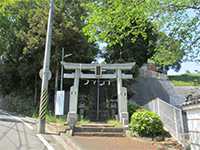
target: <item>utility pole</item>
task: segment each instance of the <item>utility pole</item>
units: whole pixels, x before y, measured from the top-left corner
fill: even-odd
[[[48,21],[47,31],[46,40],[45,50],[43,66],[43,70],[41,71],[42,77],[42,82],[41,93],[40,102],[39,119],[39,123],[38,132],[41,133],[45,133],[46,116],[46,112],[48,103],[48,79],[49,81],[51,77],[51,73],[49,68],[50,60],[51,43],[52,37],[52,30],[53,22],[54,4],[54,0],[50,0],[50,5]]]
[[[61,64],[61,70],[60,81],[61,79],[60,86],[60,91],[64,90],[63,89],[63,79],[64,71],[63,64]],[[66,58],[72,56],[72,53],[71,53],[64,55],[65,51],[64,47],[63,49],[62,47],[62,53],[61,62],[64,62],[64,58]]]

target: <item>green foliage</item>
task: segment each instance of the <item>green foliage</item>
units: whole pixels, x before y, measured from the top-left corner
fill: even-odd
[[[131,38],[133,37],[132,35],[128,35],[128,36],[121,40],[121,43],[116,43],[115,45],[109,46],[108,45],[107,50],[106,61],[111,63],[120,62],[120,63],[127,62],[136,62],[138,66],[140,66],[147,62],[148,58],[152,57],[154,53],[155,45],[156,47],[157,36],[157,32],[155,32],[151,23],[146,23],[145,31],[144,31],[147,36],[147,38],[145,38],[141,35],[138,36],[134,42],[133,42]],[[125,31],[128,32],[129,28]],[[135,24],[133,24],[133,27],[135,27]]]
[[[111,125],[115,127],[122,127],[123,126],[121,122],[118,121],[120,120],[111,119],[109,120],[107,120],[107,124]]]
[[[14,94],[18,99],[21,95],[29,95],[32,106],[36,108],[39,102],[40,84],[39,71],[42,67],[45,46],[47,22],[49,6],[49,0],[25,0],[21,1],[11,0],[0,1],[0,55],[2,59],[0,61],[0,88],[1,94],[5,95]],[[80,1],[68,1],[64,3],[58,0],[55,0],[55,13],[53,25],[51,56],[51,65],[50,69],[52,73],[52,78],[54,79],[56,75],[56,71],[60,68],[61,48],[65,48],[65,54],[72,53],[72,56],[65,61],[73,62],[82,62],[89,63],[93,61],[97,52],[96,44],[88,43],[87,37],[83,35],[81,28],[84,22],[79,18],[84,14],[85,10],[80,5]],[[54,80],[51,80],[49,87],[50,104],[53,104],[53,98]],[[21,107],[25,107],[23,103]]]
[[[82,117],[79,121],[78,119],[77,126],[85,125],[91,123],[91,121],[87,119],[83,118]]]
[[[67,61],[74,62],[82,62],[89,63],[94,60],[98,50],[95,42],[104,42],[108,44],[107,51],[105,55],[106,61],[111,63],[118,62],[128,62],[135,61],[139,67],[150,58],[158,64],[162,66],[168,66],[176,64],[181,60],[184,54],[191,49],[195,49],[197,53],[193,53],[193,56],[198,56],[199,36],[192,36],[198,34],[199,15],[196,15],[199,10],[200,3],[194,0],[181,1],[173,0],[167,0],[163,1],[157,0],[150,1],[130,0],[97,0],[93,1],[87,0],[65,1],[55,0],[55,11],[51,56],[51,70],[54,78],[59,67],[61,48],[65,48],[65,53],[73,53],[72,57],[67,58]],[[14,95],[20,99],[20,94],[29,95],[31,104],[37,105],[39,102],[33,102],[33,96],[36,92],[36,99],[39,100],[40,84],[38,73],[42,66],[45,44],[46,32],[49,4],[49,0],[25,0],[21,1],[15,0],[0,0],[0,55],[2,59],[0,62],[0,90],[3,95]],[[170,33],[166,35],[159,30],[167,26]],[[54,81],[51,81],[49,90],[51,95],[54,88]],[[190,9],[193,10],[192,16],[187,13]]]
[[[131,119],[131,117],[133,114],[134,113],[139,109],[142,108],[140,106],[135,103],[128,103],[128,108],[129,118],[129,122]]]
[[[199,31],[200,15],[199,17],[200,5],[200,1],[196,0],[166,0],[159,3],[163,3],[159,5],[158,6],[157,10],[155,10],[154,15],[154,20],[159,24],[160,28],[165,29],[166,29],[169,36],[174,39],[178,39],[181,43],[182,49],[183,49],[187,59],[194,61],[194,59],[199,60],[198,56],[200,51],[199,50],[200,40]]]
[[[46,115],[46,121],[49,123],[56,123],[64,125],[65,121],[66,123],[67,116],[66,115],[60,116],[55,116],[55,114],[50,111],[48,111]],[[38,111],[37,111],[33,113],[32,117],[34,118],[38,118],[39,116],[38,115]]]
[[[161,32],[158,36],[157,46],[154,50],[155,52],[151,59],[157,64],[159,64],[161,66],[168,66],[176,64],[177,62],[183,58],[185,52],[181,51],[181,46],[180,41],[176,40],[173,39],[169,37],[162,33]]]
[[[110,45],[114,45],[118,43],[122,43],[120,42],[127,37],[127,36],[132,35],[131,39],[133,42],[136,41],[137,37],[140,36],[147,38],[145,31],[147,20],[148,15],[146,11],[146,6],[149,5],[150,1],[141,1],[143,2],[136,0],[112,0],[104,1],[106,0],[101,1],[97,0],[95,2],[91,2],[87,3],[84,5],[87,9],[89,13],[89,15],[86,19],[87,26],[84,27],[83,32],[90,37],[90,41],[100,41],[102,40],[106,42]],[[134,23],[134,28],[133,26]]]
[[[170,81],[176,86],[199,86],[200,84],[200,74],[196,74],[188,73],[187,74],[179,75],[175,75],[171,76],[173,75],[168,76]]]
[[[157,136],[162,135],[164,131],[162,122],[161,121],[158,115],[153,112],[148,111],[146,110],[142,110],[144,111],[140,111],[133,113],[133,115],[131,117],[131,122],[130,124],[132,132],[133,132],[139,135],[140,136],[154,137]]]
[[[136,79],[138,76],[139,75],[139,71],[140,67],[136,64],[132,69],[133,79]]]
[[[32,114],[35,112],[35,108],[32,106],[34,106],[33,101],[30,95],[24,95],[20,94],[10,93],[10,94],[3,97],[2,98],[1,106],[0,108],[6,110],[20,114],[28,116],[31,116],[32,118]]]
[[[46,118],[47,122],[51,123],[55,123],[64,124],[66,122],[66,118],[68,117],[64,116],[56,116],[50,112],[48,112],[46,116]]]
[[[100,1],[96,0],[98,1],[85,3],[84,6],[88,11],[88,15],[85,19],[86,24],[83,29],[83,32],[88,36],[90,41],[102,41],[108,44],[106,56],[106,61],[111,63],[116,62],[131,62],[135,61],[140,67],[144,63],[146,63],[149,58],[153,59],[158,65],[164,66],[168,66],[176,64],[182,58],[184,53],[181,50],[181,46],[179,41],[170,38],[170,37],[159,31],[159,27],[156,23],[151,20],[152,15],[154,15],[157,10],[160,6],[161,2],[157,0],[153,1],[123,0],[116,0]]]

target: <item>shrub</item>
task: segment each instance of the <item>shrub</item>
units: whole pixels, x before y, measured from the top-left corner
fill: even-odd
[[[140,111],[136,112],[131,116],[131,121],[130,126],[132,131],[140,136],[154,137],[156,136],[163,135],[164,129],[163,130],[163,125],[159,117],[156,113],[145,110]]]
[[[140,106],[135,103],[128,103],[128,107],[129,119],[130,122],[131,118],[131,117],[133,113],[137,111],[140,107]]]
[[[10,112],[14,112],[22,115],[32,116],[33,112],[34,114],[35,109],[32,97],[28,95],[17,94],[15,93],[10,93],[10,94],[3,97],[1,102],[1,106],[0,107],[5,110]]]

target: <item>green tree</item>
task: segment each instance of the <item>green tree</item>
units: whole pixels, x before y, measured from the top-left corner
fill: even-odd
[[[184,55],[184,51],[181,50],[181,45],[180,41],[176,40],[171,38],[165,34],[161,32],[158,36],[157,38],[158,40],[156,42],[157,45],[153,52],[155,52],[151,59],[156,63],[160,65],[161,66],[168,66],[172,65],[172,66],[177,64],[182,59]]]
[[[171,38],[160,31],[158,24],[152,21],[152,18],[156,11],[160,6],[160,2],[155,0],[156,1],[151,1],[129,0],[126,1],[122,0],[97,0],[84,4],[84,5],[88,11],[88,15],[85,19],[86,25],[83,29],[84,33],[88,36],[90,41],[102,41],[108,43],[108,53],[107,57],[110,62],[116,61],[136,61],[140,65],[148,61],[146,59],[152,59],[158,64],[162,66],[167,66],[176,64],[183,56],[184,52],[181,52],[180,42]]]
[[[31,1],[27,0],[21,1],[9,0],[9,1],[0,1],[0,54],[3,59],[0,64],[0,91],[5,95],[11,94],[14,95],[26,95],[33,100],[34,94],[35,92],[35,100],[39,99],[40,86],[39,71],[42,67],[45,44],[46,36],[46,32],[49,4],[49,0],[33,0]],[[96,45],[92,43],[88,43],[87,38],[82,32],[81,29],[83,22],[80,18],[84,10],[81,6],[79,1],[71,1],[66,3],[56,0],[53,33],[51,56],[51,70],[53,75],[53,79],[58,78],[58,74],[61,54],[61,47],[65,48],[65,53],[72,53],[72,57],[68,58],[68,61],[73,62],[89,62],[93,61],[96,55],[97,51]],[[49,90],[51,95],[54,88],[54,81],[51,80]]]
[[[153,27],[151,23],[147,23],[146,26],[145,34],[148,36],[145,39],[142,35],[138,35],[138,36],[135,42],[132,41],[132,35],[130,35],[121,40],[121,43],[118,43],[107,47],[107,52],[105,56],[106,56],[106,61],[111,63],[120,62],[135,62],[140,66],[144,64],[142,63],[147,63],[147,60],[153,56],[156,45],[155,43],[157,40],[158,33],[153,30]],[[134,29],[134,24],[133,27]]]
[[[199,14],[200,10],[200,1],[196,0],[166,0],[161,2],[159,3],[161,3],[157,9],[153,14],[154,21],[158,23],[160,28],[165,30],[168,34],[169,37],[179,40],[181,43],[181,47],[185,54],[185,56],[186,60],[190,60],[192,61],[196,60],[199,61],[199,56],[200,50],[199,52],[200,38],[200,27],[199,29],[200,22],[200,18]]]

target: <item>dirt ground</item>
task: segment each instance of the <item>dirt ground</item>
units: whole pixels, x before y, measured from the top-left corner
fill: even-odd
[[[81,150],[179,150],[179,148],[173,145],[169,145],[169,142],[165,142],[161,143],[144,140],[136,138],[126,137],[85,137],[76,136],[72,137],[69,137],[74,144],[78,146]]]
[[[62,138],[68,138],[69,140],[67,144],[69,144],[69,141],[73,144],[71,145],[76,145],[74,146],[78,147],[72,150],[182,150],[182,147],[174,140],[170,138],[165,140],[166,141],[157,142],[153,141],[150,139],[141,138],[131,137],[99,137],[93,136],[89,137],[85,136],[65,136]],[[48,128],[49,129],[55,134],[59,134],[64,132],[66,128],[62,125],[51,123],[52,124],[47,124]]]

